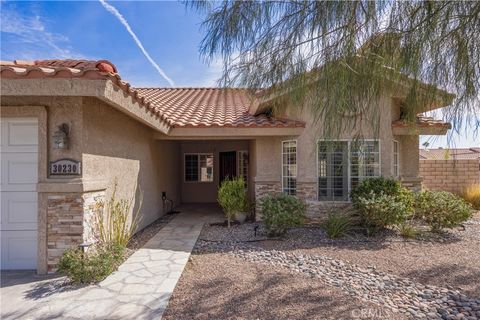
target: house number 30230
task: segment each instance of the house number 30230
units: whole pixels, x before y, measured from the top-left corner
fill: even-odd
[[[58,160],[50,163],[50,175],[80,175],[81,173],[81,163],[78,161],[71,159],[60,159]]]

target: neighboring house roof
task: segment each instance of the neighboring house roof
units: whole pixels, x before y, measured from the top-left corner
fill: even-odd
[[[25,61],[16,60],[12,62],[0,61],[0,78],[13,79],[62,78],[101,79],[110,80],[142,106],[149,112],[155,115],[172,127],[230,127],[269,128],[304,127],[305,123],[299,121],[269,117],[265,115],[254,115],[248,112],[252,104],[257,103],[255,97],[246,89],[214,88],[143,88],[135,89],[128,83],[122,80],[115,66],[107,60],[92,61],[82,60],[47,60]]]
[[[415,125],[422,128],[435,127],[442,128],[451,129],[451,124],[446,122],[444,122],[441,120],[435,120],[434,118],[420,115],[417,118]],[[398,127],[396,128],[406,127],[410,126],[410,123],[405,120],[401,119],[392,122],[392,127]]]
[[[444,149],[439,148],[439,149],[419,149],[420,160],[449,160],[447,159],[456,160],[471,160],[480,159],[480,148],[468,148],[448,149]]]
[[[246,89],[227,88],[223,89],[219,88],[135,88],[139,95],[159,109],[162,114],[166,117],[169,124],[174,127],[293,127],[303,127],[305,123],[293,120],[270,117],[263,114],[255,115],[249,113],[250,107],[254,104],[258,103],[255,97]]]

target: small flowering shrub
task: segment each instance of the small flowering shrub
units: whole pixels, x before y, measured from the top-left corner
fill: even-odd
[[[60,274],[68,276],[73,283],[96,283],[101,281],[118,268],[118,266],[122,263],[124,258],[125,248],[121,246],[113,245],[109,246],[103,246],[96,248],[87,253],[83,253],[81,248],[72,248],[66,251],[62,256],[58,265],[58,271]]]
[[[434,232],[438,232],[445,228],[452,228],[469,219],[472,214],[472,206],[466,202],[461,198],[449,192],[443,191],[427,191],[420,192],[416,197],[415,202],[415,209],[416,215],[426,222]]]
[[[280,236],[286,233],[289,228],[301,225],[304,223],[306,209],[304,204],[297,198],[293,196],[281,193],[280,194],[270,195],[263,198],[260,203],[261,209],[261,219],[265,224],[267,232],[269,236]]]
[[[237,214],[243,211],[247,211],[247,195],[245,189],[245,183],[242,177],[241,177],[223,181],[218,191],[218,201],[223,210],[225,214],[227,219],[228,227],[230,227],[231,221],[235,216]]]

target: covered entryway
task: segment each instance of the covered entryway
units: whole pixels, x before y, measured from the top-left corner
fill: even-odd
[[[36,186],[38,179],[38,121],[34,118],[2,118],[1,123],[1,147],[0,151],[1,157],[1,269],[37,269],[37,251],[38,247],[37,230],[37,197]]]

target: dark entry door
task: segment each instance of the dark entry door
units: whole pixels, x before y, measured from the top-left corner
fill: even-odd
[[[228,178],[232,178],[237,176],[236,155],[236,151],[232,151],[230,152],[220,152],[219,155],[220,168],[220,173],[219,177],[220,179],[219,183],[221,184],[224,180]]]

